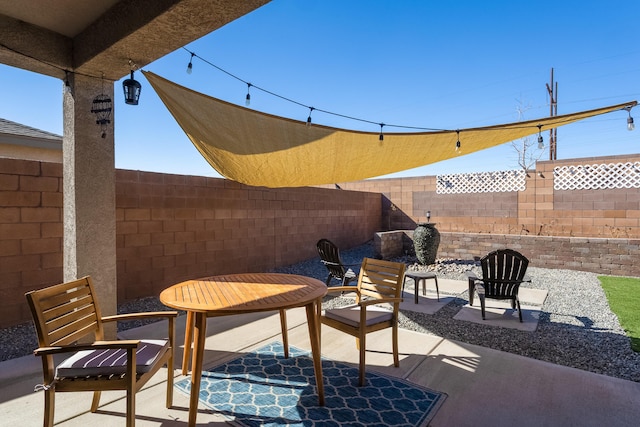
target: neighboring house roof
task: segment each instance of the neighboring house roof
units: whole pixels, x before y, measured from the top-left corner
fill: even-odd
[[[44,139],[62,140],[62,136],[56,134],[41,130],[5,119],[0,118],[0,134],[7,134],[21,136]]]
[[[62,136],[4,119],[0,117],[0,144],[9,144],[42,148],[58,150],[62,149]]]

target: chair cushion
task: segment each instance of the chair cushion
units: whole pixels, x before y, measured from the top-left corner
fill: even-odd
[[[333,319],[354,327],[359,327],[360,321],[360,307],[356,305],[350,305],[348,306],[326,310],[325,315],[326,318]],[[368,306],[366,312],[366,326],[370,326],[379,323],[391,320],[393,315],[394,314],[390,311],[381,307],[373,306]]]
[[[108,375],[109,374],[121,375],[126,373],[127,352],[123,349],[110,349],[106,350],[90,350],[80,351],[63,361],[56,369],[56,378],[67,377]],[[157,360],[162,357],[169,347],[169,342],[166,340],[141,340],[136,351],[136,370],[139,375],[148,372]]]

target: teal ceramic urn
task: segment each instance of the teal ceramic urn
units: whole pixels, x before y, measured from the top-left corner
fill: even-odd
[[[440,233],[436,228],[434,223],[419,223],[416,228],[413,235],[413,239],[416,256],[419,262],[424,265],[434,264],[436,257],[440,241]]]

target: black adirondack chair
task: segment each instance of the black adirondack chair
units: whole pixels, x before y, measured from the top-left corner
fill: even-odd
[[[485,298],[504,300],[510,300],[513,308],[518,310],[520,323],[522,320],[522,313],[518,296],[519,286],[524,282],[531,282],[525,276],[529,261],[525,256],[515,250],[507,249],[501,249],[489,253],[481,259],[482,278],[478,278],[472,273],[468,273],[469,287],[469,304],[473,306],[474,293],[479,286],[478,295],[480,299],[482,316],[483,320],[485,319]]]
[[[329,274],[326,280],[326,285],[329,286],[332,279],[340,280],[342,286],[347,286],[349,282],[357,279],[357,274],[349,267],[361,264],[344,264],[341,259],[338,247],[333,243],[327,239],[322,238],[318,241],[316,246],[322,263],[323,263],[328,270]]]

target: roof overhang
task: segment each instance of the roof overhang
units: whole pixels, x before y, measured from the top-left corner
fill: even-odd
[[[185,45],[266,4],[270,0],[218,0],[214,1],[190,0],[109,0],[97,1],[75,0],[0,0],[0,63],[59,78],[65,79],[65,70],[93,76],[102,76],[109,80],[118,80],[130,72],[129,59],[140,68]]]

